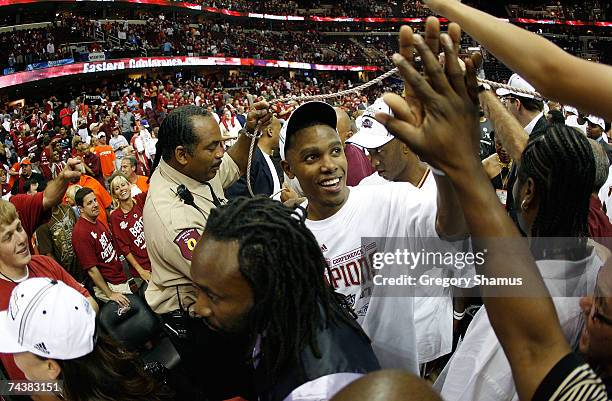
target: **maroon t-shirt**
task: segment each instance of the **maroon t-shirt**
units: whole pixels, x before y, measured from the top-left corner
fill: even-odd
[[[140,265],[147,270],[151,271],[151,264],[147,252],[143,227],[143,210],[147,192],[135,196],[135,204],[129,213],[124,213],[119,207],[110,214],[110,220],[111,230],[119,252],[124,255],[132,254]],[[130,271],[133,277],[140,277],[137,271],[130,265]]]
[[[122,266],[115,249],[110,231],[98,220],[94,223],[90,222],[81,216],[73,228],[72,243],[74,251],[79,261],[81,268],[88,270],[93,267],[97,267],[104,279],[111,284],[120,284],[127,281]]]
[[[347,161],[348,170],[347,173],[346,186],[357,186],[362,179],[373,174],[374,170],[369,159],[361,149],[349,143],[345,146],[344,150]]]
[[[46,180],[49,181],[53,179],[52,175],[51,170],[50,151],[48,147],[45,147],[41,153],[40,155],[40,159],[39,166],[41,170],[41,172]]]
[[[34,255],[28,265],[28,278],[43,277],[60,280],[69,286],[75,289],[85,297],[90,297],[88,291],[54,260],[46,256],[38,255]],[[10,380],[26,380],[25,376],[21,370],[17,367],[14,361],[13,354],[0,354],[0,359],[6,370]],[[4,310],[8,309],[10,294],[17,284],[0,277],[0,310]]]
[[[33,195],[25,194],[20,194],[13,196],[9,199],[12,204],[16,207],[22,226],[30,239],[38,226],[44,223],[43,192],[39,192]]]

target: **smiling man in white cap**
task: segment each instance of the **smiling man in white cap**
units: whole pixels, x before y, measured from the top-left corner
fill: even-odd
[[[424,237],[464,237],[466,232],[463,216],[446,177],[436,175],[439,190],[437,198],[424,195],[414,186],[404,183],[392,183],[388,185],[347,187],[346,183],[347,163],[340,137],[336,129],[336,112],[329,104],[321,102],[309,102],[297,108],[282,129],[279,143],[283,169],[290,179],[297,178],[308,201],[306,226],[313,232],[329,265],[328,281],[339,292],[348,297],[365,332],[370,336],[374,350],[383,367],[402,368],[417,373],[418,360],[414,319],[414,298],[399,296],[372,296],[373,286],[364,269],[371,254],[382,251],[385,245],[374,238],[395,237],[408,238],[403,245],[418,252],[424,245],[413,238]],[[368,244],[362,244],[362,238],[373,238]],[[393,319],[400,310],[404,319]]]
[[[496,94],[501,98],[502,102],[509,111],[521,124],[529,135],[541,133],[546,129],[547,121],[543,112],[543,102],[532,95],[522,93],[502,88],[496,89]],[[535,92],[535,88],[529,83],[517,74],[513,74],[508,81],[508,85],[528,91]]]

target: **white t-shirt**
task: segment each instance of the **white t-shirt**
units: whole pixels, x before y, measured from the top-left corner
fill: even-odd
[[[605,205],[608,218],[612,221],[612,165],[610,165],[608,173],[608,177],[606,181],[599,191],[598,195],[603,205]]]
[[[353,304],[359,322],[372,341],[373,350],[383,368],[399,368],[418,374],[418,363],[414,317],[414,298],[407,288],[405,296],[384,296],[385,286],[374,286],[370,278],[362,277],[362,266],[366,266],[374,253],[383,251],[387,245],[384,241],[385,237],[409,237],[409,241],[404,240],[403,244],[415,251],[422,249],[419,238],[438,237],[435,226],[437,211],[436,197],[428,196],[410,184],[402,183],[389,183],[384,185],[351,187],[347,201],[337,213],[326,219],[318,221],[306,220],[306,225],[314,233],[329,266],[331,275],[329,280],[336,290],[349,298],[349,302]],[[373,239],[362,244],[362,239]]]
[[[502,348],[490,324],[485,307],[481,307],[470,324],[464,339],[434,385],[444,400],[461,401],[505,401],[518,400],[510,366]],[[537,266],[552,297],[563,332],[571,347],[577,345],[583,324],[583,314],[579,305],[580,297],[593,293],[598,272],[603,263],[594,250],[590,256],[579,262],[574,262],[559,260],[537,260]],[[519,318],[514,315],[507,318]]]
[[[427,363],[451,352],[453,339],[453,304],[451,287],[431,287],[427,297],[421,296],[415,298],[414,311],[418,357],[419,364]],[[434,176],[429,170],[425,179],[419,189],[428,195],[437,198],[437,188]],[[385,179],[376,172],[360,181],[359,186],[387,184],[391,182]],[[430,276],[442,277],[445,272],[441,269],[435,269],[427,272]]]

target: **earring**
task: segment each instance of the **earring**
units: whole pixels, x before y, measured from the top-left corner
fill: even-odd
[[[525,211],[527,210],[527,206],[525,205],[526,199],[524,199],[521,203],[521,209]]]

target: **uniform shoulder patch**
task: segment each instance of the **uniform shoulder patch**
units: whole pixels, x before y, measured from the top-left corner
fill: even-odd
[[[190,261],[192,260],[192,255],[196,245],[201,236],[196,228],[192,228],[183,230],[178,234],[174,240],[178,247],[181,253],[184,258]]]

